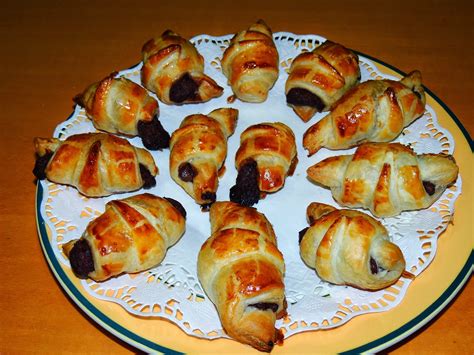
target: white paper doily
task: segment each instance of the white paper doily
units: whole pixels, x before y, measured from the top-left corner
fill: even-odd
[[[280,58],[280,75],[267,100],[261,104],[253,104],[236,101],[229,105],[226,100],[232,93],[220,69],[220,59],[232,35],[217,37],[200,35],[191,39],[205,59],[205,72],[225,88],[224,95],[207,103],[179,106],[169,106],[160,102],[160,120],[167,131],[172,133],[188,114],[207,113],[218,107],[231,107],[239,109],[239,119],[235,134],[228,139],[228,154],[225,164],[226,172],[220,181],[217,200],[228,200],[229,190],[234,183],[237,173],[233,164],[241,132],[250,125],[262,122],[284,122],[292,128],[297,138],[299,163],[293,176],[288,178],[282,191],[267,196],[254,207],[265,214],[273,225],[286,263],[285,287],[288,304],[288,316],[276,323],[287,337],[303,331],[332,328],[343,324],[358,315],[389,310],[401,302],[411,281],[403,278],[389,288],[374,293],[343,286],[331,285],[319,279],[314,270],[305,266],[299,255],[298,232],[307,226],[305,215],[306,208],[310,202],[317,201],[337,206],[329,191],[309,182],[306,177],[306,168],[331,155],[352,153],[354,149],[336,152],[323,149],[309,159],[301,144],[302,135],[307,128],[326,114],[318,114],[306,124],[285,104],[284,87],[291,60],[304,50],[311,50],[326,39],[315,35],[296,35],[280,31],[274,35]],[[100,283],[82,281],[83,288],[94,297],[119,304],[129,313],[143,317],[163,317],[176,324],[187,334],[208,339],[225,337],[215,308],[203,291],[197,278],[196,261],[200,247],[210,234],[209,216],[170,178],[168,165],[169,150],[152,153],[160,172],[156,187],[147,191],[157,195],[171,197],[181,202],[188,213],[186,232],[180,241],[169,250],[162,264],[148,271],[133,275],[125,275]],[[454,202],[461,192],[461,176],[454,186],[450,187],[434,205],[423,211],[404,212],[400,216],[380,220],[388,229],[392,239],[403,251],[407,264],[407,269],[416,276],[426,269],[436,254],[438,236],[446,229],[454,212]],[[113,199],[124,198],[141,192],[111,196],[106,198],[87,199],[72,188],[42,181],[43,197],[39,211],[51,231],[51,241],[55,256],[63,265],[70,266],[61,249],[63,243],[79,238],[88,223],[103,212],[105,203]],[[417,153],[454,153],[454,140],[450,133],[439,126],[434,110],[427,105],[425,115],[405,129],[396,141],[411,145]],[[63,138],[73,134],[96,131],[82,108],[76,107],[71,117],[56,128],[53,136]],[[377,78],[399,79],[381,73],[369,59],[360,56],[362,81]],[[140,84],[140,64],[119,73]],[[142,147],[140,138],[129,139],[133,145]]]

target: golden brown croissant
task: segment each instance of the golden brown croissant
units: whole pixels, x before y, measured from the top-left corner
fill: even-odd
[[[281,342],[283,338],[282,333],[275,328],[275,321],[286,314],[286,303],[283,280],[285,269],[283,257],[277,247],[275,235],[271,225],[264,215],[249,207],[244,207],[232,202],[216,202],[211,206],[210,216],[212,235],[203,245],[198,256],[198,276],[204,290],[216,307],[223,327],[227,334],[240,342],[248,344],[261,351],[271,351],[275,343]]]
[[[455,183],[458,173],[458,168],[452,156],[441,154],[415,154],[412,149],[397,143],[366,143],[358,147],[355,154],[330,157],[308,168],[307,173],[312,180],[331,189],[334,199],[343,206],[368,208],[375,216],[384,217],[397,215],[406,210],[414,210],[426,208],[436,201],[449,185]]]
[[[169,146],[169,135],[164,129],[158,119],[158,102],[148,94],[146,90],[139,85],[130,80],[123,77],[115,78],[116,72],[112,74],[100,81],[91,85],[85,90],[83,94],[77,96],[75,100],[78,104],[84,107],[87,115],[92,121],[94,125],[97,129],[116,134],[123,134],[129,136],[140,136],[145,147],[149,149],[163,149]]]
[[[191,115],[185,118],[178,129],[172,134],[170,145],[170,173],[173,180],[185,190],[199,205],[209,205],[215,201],[219,175],[224,171],[223,166],[227,153],[227,138],[234,132],[238,116],[238,110],[229,108],[219,108],[206,115],[200,114]]]
[[[154,177],[158,174],[158,170],[150,153],[144,149],[135,147],[126,140],[106,133],[89,133],[69,136],[66,140],[38,138],[34,141],[37,157],[34,173],[39,180],[46,178],[52,182],[74,186],[84,195],[90,197],[99,197],[106,196],[116,193],[133,191],[142,187],[147,188],[154,186],[156,182]]]
[[[315,269],[321,279],[334,284],[345,285],[350,285],[358,288],[370,290],[378,290],[386,287],[397,281],[405,270],[405,259],[399,247],[390,241],[387,230],[381,223],[366,214],[352,210],[338,210],[331,206],[319,203],[311,203],[307,210],[307,218],[311,226],[300,232],[300,253],[303,260],[308,266]]]
[[[275,123],[263,123],[250,126],[241,134],[240,141],[240,146],[236,154],[235,162],[238,173],[236,185],[231,188],[230,195],[231,200],[247,206],[251,206],[267,193],[275,192],[282,188],[285,182],[286,177],[292,175],[296,166],[298,161],[295,141],[295,137],[291,129],[283,123],[277,122]]]
[[[141,70],[141,74],[142,84],[149,90],[155,93],[159,100],[167,104],[177,104],[205,102],[222,94],[223,90],[213,79],[204,74],[204,60],[192,43],[170,30],[167,30],[159,37],[151,39],[144,45],[142,50],[143,60],[143,66]]]
[[[259,103],[265,101],[269,91],[277,80],[279,72],[279,56],[272,35],[271,29],[266,25],[264,21],[260,20],[251,26],[246,30],[239,32],[232,38],[229,46],[225,51],[221,60],[223,73],[227,78],[230,85],[235,96],[242,101]]]
[[[289,70],[289,75],[286,82],[285,91],[287,102],[301,119],[306,122],[317,112],[328,111],[333,104],[349,89],[358,83],[360,79],[360,72],[358,56],[348,49],[341,45],[330,41],[326,41],[311,52],[303,52],[294,59]]]
[[[387,142],[393,140],[401,133],[403,129],[424,113],[425,107],[425,96],[423,87],[421,83],[421,75],[419,71],[413,71],[400,81],[384,80],[373,80],[361,83],[350,90],[334,104],[330,113],[307,130],[303,137],[303,145],[311,155],[318,151],[322,146],[331,149],[346,149],[364,142]]]
[[[186,212],[180,203],[168,198],[163,198],[146,193],[120,200],[115,200],[108,202],[104,213],[89,223],[81,238],[70,242],[63,245],[63,250],[69,259],[74,273],[80,278],[90,278],[96,281],[102,281],[114,276],[124,273],[134,273],[146,270],[159,264],[164,259],[167,249],[178,241],[184,233]]]

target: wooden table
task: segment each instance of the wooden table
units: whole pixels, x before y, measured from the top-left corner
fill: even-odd
[[[3,270],[0,285],[1,324],[0,329],[0,353],[45,352],[81,352],[127,353],[136,351],[96,325],[73,304],[55,280],[45,261],[37,236],[34,210],[35,184],[31,171],[34,163],[32,140],[34,136],[50,137],[55,126],[70,114],[73,104],[71,98],[89,84],[113,70],[120,70],[139,62],[141,45],[152,36],[172,27],[186,37],[202,33],[220,35],[234,32],[263,17],[274,31],[291,31],[298,34],[316,33],[382,60],[406,72],[416,68],[422,71],[425,84],[450,107],[472,136],[474,132],[473,107],[474,78],[473,73],[473,7],[470,1],[444,1],[352,2],[278,1],[268,2],[202,1],[198,2],[184,1],[163,2],[143,0],[136,2],[118,0],[93,2],[80,0],[66,2],[46,0],[42,1],[17,1],[3,4],[0,14],[0,71],[1,75],[0,94],[2,121],[5,126],[0,132],[2,162],[0,212],[1,239],[0,258]],[[395,353],[445,352],[454,353],[474,353],[473,320],[474,285],[472,279],[453,303],[431,323],[412,336],[389,350]]]

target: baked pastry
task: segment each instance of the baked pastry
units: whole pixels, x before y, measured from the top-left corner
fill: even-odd
[[[283,334],[275,328],[275,320],[286,315],[286,302],[283,283],[285,268],[283,257],[277,246],[275,235],[272,226],[265,216],[254,209],[230,202],[215,202],[210,209],[210,217],[212,234],[202,246],[198,256],[198,276],[202,286],[209,298],[215,305],[224,329],[229,336],[242,343],[250,345],[261,351],[271,351],[274,345],[283,341]]]
[[[405,127],[424,114],[425,108],[425,95],[421,80],[421,75],[419,71],[413,71],[400,81],[386,80],[373,80],[361,83],[350,90],[334,104],[329,114],[308,129],[303,135],[303,146],[312,155],[322,147],[333,149],[346,149],[364,142],[388,142],[396,138]]]
[[[411,148],[398,143],[365,143],[358,147],[354,154],[330,157],[308,168],[307,172],[310,179],[317,183],[330,188],[334,198],[341,206],[368,208],[375,216],[384,217],[395,216],[406,210],[415,210],[427,208],[439,198],[446,188],[455,182],[458,174],[458,168],[452,156],[441,154],[415,154]]]
[[[229,83],[235,96],[242,101],[258,103],[265,101],[269,91],[277,80],[279,72],[279,56],[273,38],[272,31],[264,21],[260,20],[252,25],[246,30],[239,32],[232,38],[229,46],[225,51],[221,61],[223,74],[227,77]]]
[[[293,61],[290,67],[288,78],[286,82],[285,91],[287,103],[291,106],[297,115],[305,122],[311,119],[315,113],[329,110],[334,103],[349,89],[355,85],[360,81],[360,72],[358,56],[350,50],[339,44],[330,41],[326,41],[311,52],[304,52],[298,55]]]
[[[170,145],[170,174],[174,181],[179,185],[199,204],[206,208],[216,200],[216,193],[218,186],[218,178],[224,171],[223,166],[227,153],[227,138],[234,133],[238,117],[238,110],[230,108],[221,108],[213,111],[207,115],[199,114],[190,115],[185,118],[178,129],[172,134]]]
[[[150,40],[142,47],[143,65],[141,71],[141,76],[142,84],[149,90],[155,93],[159,100],[167,104],[175,104],[196,103],[205,102],[211,99],[222,95],[223,89],[211,78],[204,74],[204,59],[192,43],[171,30],[167,30],[159,37]]]
[[[170,136],[163,127],[158,119],[158,102],[148,94],[147,90],[127,78],[122,77],[116,78],[116,73],[112,73],[107,77],[100,81],[91,85],[81,94],[75,97],[76,103],[85,108],[87,116],[92,120],[94,127],[100,130],[115,134],[121,134],[129,136],[140,136],[145,147],[152,150],[168,148]]]
[[[150,153],[144,149],[135,147],[126,140],[106,133],[88,133],[69,136],[63,141],[56,138],[35,138],[34,142],[37,158],[34,170],[35,175],[39,180],[46,179],[56,183],[70,185],[77,188],[79,192],[88,197],[101,197],[121,192],[128,192],[143,188],[149,188],[156,185],[155,176],[159,172]]]
[[[164,259],[167,249],[178,241],[184,233],[186,212],[180,203],[174,200],[146,193],[119,200],[112,200],[106,204],[104,213],[89,223],[80,239],[72,241],[63,245],[63,250],[70,261],[73,272],[80,278],[90,278],[96,281],[102,281],[124,273],[134,273],[146,270],[159,264]]]
[[[348,285],[367,290],[380,290],[396,282],[405,270],[405,259],[399,247],[391,242],[387,231],[381,223],[368,215],[354,210],[339,210],[331,206],[320,203],[311,203],[307,209],[307,216],[310,226],[300,233],[300,253],[303,260],[309,267],[314,268],[321,279],[337,285]]]
[[[286,177],[292,175],[298,162],[297,153],[294,134],[290,128],[281,122],[274,123],[262,123],[250,126],[241,134],[240,141],[240,146],[236,154],[235,162],[238,173],[236,181],[236,185],[231,188],[230,193],[230,199],[243,205],[250,206],[258,202],[259,199],[264,197],[266,193],[272,193],[281,189],[284,185]]]

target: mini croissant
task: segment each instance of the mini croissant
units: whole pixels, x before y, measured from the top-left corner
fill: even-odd
[[[282,188],[285,182],[286,177],[292,175],[298,162],[295,137],[291,129],[283,123],[278,122],[274,123],[263,123],[250,126],[241,134],[240,141],[240,146],[236,154],[235,161],[238,172],[236,184],[230,191],[230,199],[235,202],[245,205],[250,206],[257,202],[266,193],[276,192]]]
[[[167,104],[173,104],[196,103],[205,102],[222,94],[223,90],[213,79],[204,74],[204,59],[191,42],[170,30],[167,30],[159,37],[151,39],[144,45],[142,50],[143,60],[143,66],[141,70],[141,74],[142,84],[149,90],[155,93],[159,100]]]
[[[415,210],[427,208],[439,198],[446,188],[456,181],[458,173],[458,168],[452,156],[441,154],[415,154],[411,148],[397,143],[365,143],[357,148],[355,154],[330,157],[308,168],[307,172],[310,179],[317,183],[330,188],[334,199],[342,206],[367,208],[373,215],[381,217],[395,216],[406,210]]]
[[[317,112],[328,111],[333,104],[349,89],[358,83],[360,79],[360,72],[358,56],[348,49],[341,45],[330,41],[326,41],[311,52],[304,52],[298,55],[293,61],[289,70],[289,75],[286,83],[285,90],[287,102],[302,120],[306,122]]]
[[[227,78],[230,85],[235,96],[242,101],[258,103],[265,101],[269,91],[277,80],[279,72],[279,56],[272,35],[271,29],[266,25],[264,21],[260,20],[251,26],[246,30],[239,32],[232,38],[229,46],[225,51],[221,60],[223,73]]]
[[[248,344],[261,351],[270,351],[276,343],[283,341],[283,334],[275,328],[275,321],[286,315],[286,302],[283,283],[285,268],[283,257],[276,244],[276,239],[272,226],[265,216],[254,209],[230,202],[216,202],[210,207],[211,236],[202,246],[198,256],[198,276],[204,290],[216,307],[224,329],[229,336],[244,344]]]
[[[308,129],[303,135],[303,145],[310,155],[314,154],[322,147],[333,149],[346,149],[364,142],[389,142],[396,138],[405,127],[424,114],[425,106],[425,96],[423,87],[421,83],[421,75],[419,71],[413,71],[400,81],[386,80],[373,80],[361,83],[350,90],[334,104],[329,114]]]
[[[102,281],[114,276],[124,273],[134,273],[146,270],[159,264],[164,259],[167,249],[178,241],[184,233],[185,227],[185,211],[181,204],[173,199],[163,198],[146,193],[120,200],[113,200],[107,203],[104,213],[89,223],[81,238],[70,242],[63,245],[63,250],[69,259],[74,273],[80,278],[90,278],[96,281]]]
[[[117,133],[129,136],[140,136],[145,147],[149,149],[163,149],[169,146],[169,135],[164,129],[158,119],[158,102],[148,94],[147,90],[130,80],[123,77],[115,78],[116,73],[113,73],[99,82],[92,84],[85,90],[83,94],[77,96],[75,99],[78,104],[84,107],[87,115],[92,121],[95,127],[100,130],[115,134]]]
[[[126,140],[106,133],[89,133],[70,136],[63,141],[55,138],[35,138],[34,142],[37,156],[35,167],[33,172],[38,179],[47,179],[55,183],[70,185],[76,187],[80,193],[88,197],[101,197],[121,192],[128,192],[143,188],[150,188],[156,184],[155,177],[159,172],[150,153],[144,149],[135,147]]]
[[[227,153],[227,138],[234,132],[238,116],[238,110],[230,108],[219,108],[206,115],[200,114],[191,115],[185,118],[178,129],[172,134],[170,145],[170,173],[173,180],[185,190],[199,205],[207,205],[215,202],[219,174],[223,172],[223,166]]]
[[[381,223],[366,214],[352,210],[337,210],[331,206],[319,203],[311,203],[307,210],[307,215],[310,226],[300,233],[300,253],[303,260],[308,266],[315,269],[321,279],[337,285],[350,285],[358,288],[370,290],[378,290],[389,286],[397,281],[405,270],[405,259],[399,247],[390,241],[387,230]]]

